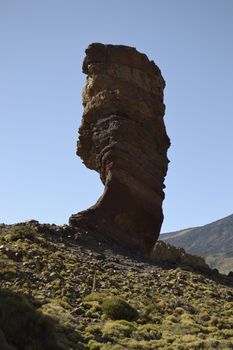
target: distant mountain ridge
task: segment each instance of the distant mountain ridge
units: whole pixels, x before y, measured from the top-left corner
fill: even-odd
[[[224,218],[203,226],[185,229],[179,231],[162,234],[159,239],[176,246],[182,247],[189,253],[204,257],[206,261],[210,266],[212,268],[216,268],[223,273],[227,273],[233,270],[233,214]]]

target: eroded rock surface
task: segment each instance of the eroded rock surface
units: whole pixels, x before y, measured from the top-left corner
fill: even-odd
[[[139,53],[135,48],[119,45],[105,45],[97,43],[91,45],[87,48],[82,70],[87,76],[86,85],[83,92],[83,100],[84,110],[77,150],[78,154],[88,168],[98,171],[105,188],[104,193],[94,206],[85,211],[70,216],[70,224],[74,226],[82,224],[91,227],[100,232],[106,237],[118,242],[128,248],[146,253],[151,250],[158,237],[163,219],[162,204],[164,198],[163,185],[168,166],[167,151],[170,141],[167,135],[163,119],[165,108],[163,101],[164,80],[158,67],[143,54]]]
[[[205,261],[203,257],[198,256],[189,254],[182,248],[180,247],[176,247],[164,242],[159,240],[155,244],[153,249],[151,252],[151,258],[155,261],[159,263],[182,264],[180,265],[189,266],[198,269],[201,271],[206,272],[210,271],[210,269],[208,265]]]

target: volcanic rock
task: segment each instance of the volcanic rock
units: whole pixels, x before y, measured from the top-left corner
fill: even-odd
[[[88,168],[98,171],[105,188],[104,192],[95,205],[84,211],[70,216],[70,225],[75,226],[85,225],[99,232],[108,239],[115,241],[128,248],[145,253],[150,252],[158,238],[163,219],[162,204],[164,197],[163,184],[167,171],[168,164],[167,151],[170,141],[167,135],[163,119],[165,108],[163,101],[163,90],[165,86],[165,82],[158,67],[143,54],[138,52],[135,48],[119,45],[106,45],[94,43],[87,48],[82,70],[88,76],[83,93],[83,102],[84,110],[77,148],[77,153]]]
[[[203,272],[211,272],[211,269],[202,257],[190,254],[189,254],[182,248],[173,246],[169,244],[159,240],[160,241],[157,241],[153,248],[153,249],[150,254],[152,259],[157,262],[160,263],[165,262],[163,263],[178,264],[191,267],[192,267]]]

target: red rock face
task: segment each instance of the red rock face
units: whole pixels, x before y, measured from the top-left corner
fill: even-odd
[[[87,48],[82,70],[87,76],[86,85],[83,92],[83,100],[84,110],[77,150],[77,154],[81,157],[87,167],[98,171],[105,188],[104,192],[95,205],[85,211],[70,216],[70,224],[74,226],[85,225],[128,248],[147,254],[153,247],[159,235],[163,219],[162,204],[164,198],[163,185],[168,163],[167,150],[170,144],[166,131],[163,119],[165,108],[163,101],[163,91],[165,83],[160,71],[153,61],[149,61],[146,55],[139,53],[135,48],[119,45],[105,45],[96,43],[91,45]]]

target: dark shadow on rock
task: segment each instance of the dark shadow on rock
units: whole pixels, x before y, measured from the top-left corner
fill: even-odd
[[[62,230],[57,230],[57,226],[47,225],[41,225],[40,232],[46,234],[47,239],[61,240],[67,246],[71,246],[75,251],[75,247],[80,246],[85,250],[91,251],[95,253],[99,260],[104,259],[105,254],[107,252],[120,261],[123,266],[125,263],[125,258],[130,259],[132,264],[146,264],[152,266],[157,266],[168,270],[178,268],[195,273],[199,273],[208,278],[218,283],[228,286],[233,286],[233,278],[219,273],[217,270],[200,266],[190,265],[186,264],[178,259],[174,263],[163,261],[156,261],[152,258],[148,256],[132,252],[132,250],[128,250],[121,244],[116,242],[116,241],[106,237],[100,233],[91,229],[86,225],[80,225],[79,227],[73,228],[69,226],[64,227]]]

